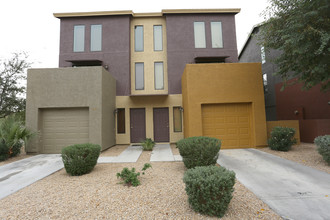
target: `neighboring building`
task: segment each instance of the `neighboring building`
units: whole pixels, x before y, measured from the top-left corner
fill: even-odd
[[[272,49],[268,49],[268,50],[258,43],[259,30],[263,26],[259,24],[253,27],[239,55],[239,63],[260,62],[262,65],[262,76],[264,84],[266,116],[267,121],[284,120],[299,120],[300,136],[301,141],[306,142],[313,142],[315,137],[321,135],[330,134],[330,92],[320,92],[320,86],[316,86],[307,91],[302,91],[302,84],[297,84],[290,86],[288,86],[281,92],[282,82],[280,76],[274,76],[274,74],[277,70],[277,66],[273,61],[280,53],[280,51]],[[295,78],[290,79],[295,81]]]
[[[194,135],[218,136],[222,131],[223,147],[253,147],[266,145],[264,103],[262,87],[262,80],[251,81],[261,70],[259,64],[213,64],[216,63],[238,63],[235,24],[235,15],[241,10],[237,9],[204,9],[202,10],[164,10],[160,13],[134,13],[130,11],[71,13],[53,14],[61,20],[59,69],[29,70],[28,75],[27,102],[27,124],[30,128],[41,131],[41,137],[28,147],[29,152],[58,152],[62,145],[88,141],[99,144],[105,149],[115,144],[139,143],[146,138],[151,138],[157,142],[167,142],[174,143],[183,138]],[[213,134],[205,133],[202,128],[209,125],[189,123],[195,117],[203,118],[201,111],[189,116],[190,108],[209,109],[207,105],[222,105],[220,110],[214,107],[215,111],[226,109],[237,109],[236,115],[227,114],[221,116],[226,122],[228,128],[224,129],[213,125]],[[193,108],[189,100],[199,101],[203,96],[194,97],[190,94],[192,89],[200,95],[207,91],[207,83],[198,89],[186,85],[203,80],[225,86],[231,85],[225,91],[216,85],[206,99]],[[251,83],[237,90],[233,84],[241,85],[245,78]],[[188,76],[193,69],[198,69],[199,73],[192,78]],[[191,126],[201,126],[201,129],[194,130]],[[181,82],[182,75],[185,70],[185,81]],[[211,70],[215,75],[205,73]],[[66,120],[67,116],[74,121]],[[56,123],[60,119],[64,123]],[[187,70],[186,64],[191,64]],[[79,75],[80,69],[84,73]]]

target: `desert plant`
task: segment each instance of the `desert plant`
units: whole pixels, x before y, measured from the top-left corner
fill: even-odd
[[[78,176],[91,172],[92,170],[95,166],[97,162],[97,160],[100,154],[101,147],[99,145],[87,143],[85,144],[79,144],[68,146],[62,149],[62,160],[64,164],[65,169],[67,173],[73,176]]]
[[[3,161],[8,159],[9,157],[9,149],[8,147],[3,140],[0,140],[0,161]]]
[[[119,183],[123,183],[128,186],[132,186],[131,185],[135,187],[141,184],[138,178],[139,175],[140,177],[140,172],[136,172],[136,170],[137,169],[133,168],[130,170],[129,168],[125,167],[121,172],[116,174],[117,178],[120,178],[124,181]],[[145,163],[143,168],[142,169],[142,175],[146,174],[143,172],[147,169],[152,167],[151,164],[147,163]]]
[[[208,137],[188,137],[190,138],[183,139],[177,142],[176,144],[183,159],[184,165],[189,169],[198,166],[202,166],[215,165],[218,158],[221,145],[221,141],[219,139]]]
[[[12,115],[2,119],[0,122],[0,140],[2,147],[0,154],[4,155],[4,149],[7,148],[8,150],[7,155],[8,153],[8,157],[13,157],[19,154],[24,143],[25,145],[29,139],[35,135],[35,133],[27,129],[22,121],[18,116]],[[2,156],[2,158],[6,158],[6,156]]]
[[[143,150],[148,151],[152,151],[154,146],[155,146],[155,142],[150,138],[146,138],[141,144],[143,148]]]
[[[318,148],[317,149],[319,153],[328,164],[329,166],[330,164],[330,135],[323,135],[325,136],[320,136],[315,138],[314,141]]]
[[[288,151],[291,149],[292,145],[297,143],[295,138],[294,137],[295,133],[295,129],[294,128],[280,127],[274,127],[272,130],[270,135],[271,135],[270,139],[268,141],[268,145],[270,149],[278,151]]]
[[[235,183],[235,173],[232,171],[230,171],[223,167],[213,166],[204,166],[202,167],[197,167],[187,170],[184,175],[183,180],[185,184],[185,189],[188,196],[188,201],[192,209],[202,214],[206,214],[212,216],[222,217],[225,213],[232,198],[232,194],[234,190],[233,187]]]

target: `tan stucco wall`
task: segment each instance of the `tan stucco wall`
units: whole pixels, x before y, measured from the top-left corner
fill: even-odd
[[[299,120],[282,120],[278,121],[267,121],[267,138],[269,139],[271,137],[270,134],[273,128],[278,126],[283,127],[294,128],[296,131],[294,138],[295,137],[297,141],[297,144],[300,144],[300,133],[299,124]]]
[[[184,122],[185,130],[184,137],[198,136],[202,136],[202,104],[233,103],[252,103],[252,147],[264,146],[267,145],[267,133],[265,115],[265,108],[262,77],[261,63],[225,63],[221,64],[187,64],[184,71],[182,79],[182,90],[184,113]]]
[[[164,17],[149,17],[144,18],[133,18],[131,21],[131,95],[152,94],[167,94],[168,92],[167,60],[166,21]],[[163,62],[164,72],[164,90],[155,90],[154,80],[154,62]],[[140,52],[135,52],[134,41],[134,27],[137,25],[142,25],[144,29],[144,51]],[[135,90],[135,62],[144,62],[144,90]],[[153,26],[155,25],[162,25],[163,37],[163,51],[154,51]]]
[[[85,107],[89,107],[89,142],[101,145],[102,149],[105,149],[115,145],[114,123],[114,116],[116,88],[116,82],[109,72],[102,67],[81,67],[77,68],[65,68],[43,69],[28,69],[27,88],[26,121],[26,126],[34,131],[39,131],[41,127],[40,122],[41,118],[40,109],[55,108],[64,108]],[[41,152],[42,146],[38,137],[33,139],[27,147],[27,152],[32,153],[36,153]]]
[[[168,107],[169,109],[169,126],[170,142],[174,143],[183,138],[183,132],[174,132],[173,123],[173,107],[178,107],[182,106],[182,96],[180,93],[179,95],[157,96],[116,96],[116,108],[125,108],[125,130],[126,128],[125,134],[118,134],[116,131],[116,144],[130,144],[130,108],[145,108],[146,118],[146,137],[154,139],[153,120],[153,108]]]

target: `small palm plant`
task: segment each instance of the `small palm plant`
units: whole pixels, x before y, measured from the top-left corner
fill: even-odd
[[[141,144],[143,148],[143,150],[148,151],[152,151],[154,146],[155,146],[155,142],[150,138],[146,138]]]
[[[1,151],[0,149],[2,161],[8,158],[9,157],[13,157],[19,154],[23,145],[27,143],[27,142],[31,137],[35,135],[36,134],[32,132],[25,127],[23,121],[20,120],[17,116],[13,115],[14,116],[9,116],[5,118],[0,121],[0,139]]]

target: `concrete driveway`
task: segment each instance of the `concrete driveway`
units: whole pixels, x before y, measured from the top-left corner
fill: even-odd
[[[1,199],[41,179],[63,168],[64,167],[61,156],[60,154],[41,154],[11,163],[1,166],[0,167],[0,199]]]
[[[330,219],[330,174],[305,166],[299,164],[255,149],[236,149],[234,150],[221,150],[218,162],[221,165],[235,172],[237,179],[284,219],[307,220]]]

